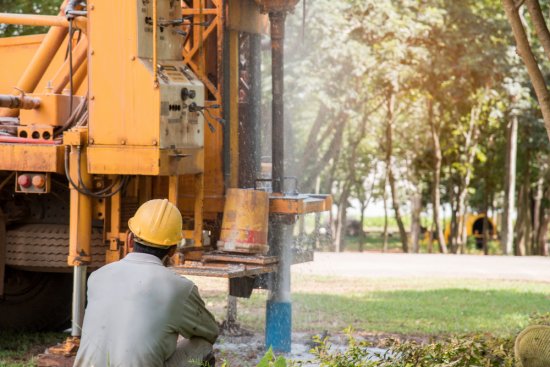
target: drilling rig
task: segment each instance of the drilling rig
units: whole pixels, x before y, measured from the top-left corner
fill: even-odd
[[[284,27],[286,14],[295,7],[297,0],[87,0],[64,0],[57,16],[0,13],[0,24],[49,27],[47,34],[0,38],[0,216],[0,328],[45,330],[63,327],[72,320],[72,336],[79,337],[84,309],[87,274],[105,264],[123,258],[127,252],[128,220],[143,201],[165,197],[178,206],[184,217],[184,241],[171,261],[172,269],[181,274],[229,278],[229,293],[234,296],[249,297],[252,289],[266,282],[257,281],[269,274],[268,330],[272,325],[290,324],[290,266],[293,262],[291,244],[283,239],[299,215],[330,210],[331,196],[299,194],[288,188],[290,179],[284,175]],[[261,110],[261,39],[271,36],[273,95],[271,176],[260,176]],[[290,329],[271,332],[274,347],[290,349]]]

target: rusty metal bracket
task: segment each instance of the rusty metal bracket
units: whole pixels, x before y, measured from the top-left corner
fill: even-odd
[[[298,187],[298,178],[294,176],[287,176],[285,177],[284,178],[284,182],[288,181],[293,181],[294,183],[294,187],[292,191],[287,194],[293,195],[297,195],[299,194]],[[258,183],[261,182],[273,182],[273,178],[256,178],[254,184],[254,189],[258,191]],[[283,183],[282,187],[284,188],[284,183]],[[282,190],[286,193],[287,193],[285,190]]]
[[[200,262],[186,261],[183,265],[175,266],[169,268],[178,274],[185,275],[228,278],[237,278],[247,276],[252,276],[276,271],[277,267],[277,264],[261,265],[230,264],[222,263],[208,263],[204,264]]]

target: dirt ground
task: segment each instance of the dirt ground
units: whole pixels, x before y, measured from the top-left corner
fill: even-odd
[[[265,352],[264,337],[256,333],[250,335],[238,337],[221,335],[218,340],[214,348],[215,353],[217,360],[217,366],[221,366],[223,362],[227,363],[228,367],[255,367]],[[300,367],[314,367],[319,365],[311,361],[315,358],[311,351],[315,346],[315,342],[313,342],[314,333],[293,333],[291,346],[292,352],[284,356],[291,361],[301,363]],[[345,350],[347,343],[347,337],[340,333],[333,335],[326,335],[327,339],[330,344],[330,350]],[[354,336],[358,341],[364,340],[376,345],[382,340],[382,337],[391,337],[391,335],[378,335],[358,334]],[[373,347],[368,350],[373,353],[378,352],[383,352],[383,349]]]
[[[448,278],[477,279],[523,280],[536,281],[550,281],[550,258],[546,257],[481,256],[477,255],[404,254],[360,253],[316,253],[314,262],[296,265],[291,268],[294,273],[302,274],[326,276],[379,278],[444,277]]]

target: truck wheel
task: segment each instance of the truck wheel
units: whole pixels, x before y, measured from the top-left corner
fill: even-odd
[[[72,290],[72,274],[22,271],[7,266],[4,288],[4,295],[0,297],[0,329],[44,331],[58,331],[70,326]]]

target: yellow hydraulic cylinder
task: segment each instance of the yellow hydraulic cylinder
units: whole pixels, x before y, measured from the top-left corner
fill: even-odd
[[[267,192],[247,189],[227,189],[221,233],[218,243],[218,249],[229,252],[256,253],[266,254],[270,248],[267,243],[268,235],[269,201],[269,196]]]
[[[70,185],[70,225],[69,248],[68,264],[72,266],[88,265],[91,261],[91,241],[92,219],[92,201],[91,197],[79,192],[74,186]],[[77,144],[73,145],[71,143],[69,159],[69,163],[70,177],[74,184],[80,186],[79,179],[87,188],[92,187],[92,177],[87,173],[86,156],[85,148]],[[83,142],[87,140],[87,129],[80,128],[69,131],[64,134],[64,141],[73,143],[76,142]],[[79,172],[79,164],[80,166],[80,175]]]

